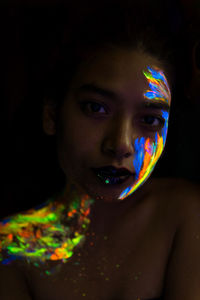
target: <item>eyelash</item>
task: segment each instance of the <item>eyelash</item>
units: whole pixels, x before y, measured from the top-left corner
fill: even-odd
[[[144,115],[142,119],[146,118],[147,117],[152,117],[158,120],[159,121],[159,125],[153,125],[145,124],[145,122],[142,124],[146,127],[150,127],[151,129],[154,128],[163,128],[164,124],[165,124],[165,120],[163,118],[149,114],[145,114],[147,115]],[[103,105],[100,103],[92,101],[90,101],[80,102],[81,108],[84,112],[86,107],[89,104],[96,104],[100,106],[101,107],[105,107],[107,106]],[[94,112],[90,112],[93,113],[95,114],[96,113]],[[96,112],[97,115],[99,113],[97,112]],[[108,108],[107,110],[109,111]]]
[[[102,103],[98,103],[93,101],[87,101],[80,103],[81,105],[81,109],[85,111],[85,106],[86,108],[87,104],[96,104],[102,107],[106,107],[107,106],[100,104]],[[97,114],[99,113],[97,112],[95,113]],[[107,110],[109,111],[108,108]],[[92,112],[94,113],[96,112]]]

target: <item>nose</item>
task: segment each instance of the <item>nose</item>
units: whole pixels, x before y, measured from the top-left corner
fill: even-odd
[[[123,158],[127,158],[134,155],[134,136],[132,122],[127,118],[120,118],[122,119],[115,123],[111,130],[110,129],[109,133],[104,140],[103,149],[104,154],[114,157],[119,160]]]

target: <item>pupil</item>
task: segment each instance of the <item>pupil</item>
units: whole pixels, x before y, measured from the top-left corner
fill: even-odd
[[[96,112],[99,110],[99,104],[95,103],[93,103],[92,106],[92,110]],[[93,108],[94,108],[94,109],[93,110]]]
[[[150,116],[146,116],[145,118],[145,122],[149,124],[152,124],[154,122],[155,118],[156,117]]]

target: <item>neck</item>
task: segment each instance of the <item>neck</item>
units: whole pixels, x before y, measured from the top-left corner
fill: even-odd
[[[139,202],[146,196],[149,191],[148,188],[149,184],[150,183],[146,182],[143,187],[137,190],[130,196],[123,200],[118,200],[110,202],[106,202],[101,199],[95,200],[90,197],[84,191],[73,184],[67,184],[62,196],[58,200],[65,204],[68,212],[75,201],[77,206],[81,208],[81,200],[86,198],[89,203],[88,207],[89,211],[88,217],[90,220],[90,224],[89,226],[91,230],[102,232],[107,227],[111,226],[115,220],[123,217],[126,211],[127,211]]]

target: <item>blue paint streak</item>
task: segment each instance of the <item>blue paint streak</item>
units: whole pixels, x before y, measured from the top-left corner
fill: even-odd
[[[168,125],[169,113],[165,111],[162,111],[162,115],[165,120],[165,124],[162,130],[163,144],[167,143],[166,142],[168,127]]]
[[[162,111],[162,117],[166,120],[164,121],[168,121],[169,115],[169,113],[165,111]]]
[[[8,265],[13,261],[17,259],[18,258],[14,255],[10,255],[10,257],[5,259],[1,262],[3,265]]]
[[[152,75],[155,79],[159,79],[164,81],[165,83],[165,78],[164,77],[161,73],[156,71],[149,67],[148,66],[148,70],[152,73]]]
[[[153,83],[149,82],[149,84],[150,88],[154,91],[159,91],[159,89],[158,85],[157,85]]]
[[[135,154],[135,158],[133,162],[134,167],[135,169],[136,175],[136,179],[138,179],[139,175],[140,172],[143,164],[144,158],[145,153],[144,152],[145,138],[143,137],[141,138],[139,140],[139,138],[135,140],[135,146],[134,144]]]
[[[127,195],[130,190],[131,190],[132,186],[131,187],[127,187],[123,192],[123,195]]]
[[[155,96],[155,92],[148,92],[150,91],[147,92],[143,95],[149,99],[154,99],[156,95]]]
[[[0,220],[0,224],[1,222],[4,226],[5,224],[10,222],[11,218],[6,218],[8,219],[5,219],[1,221]]]

